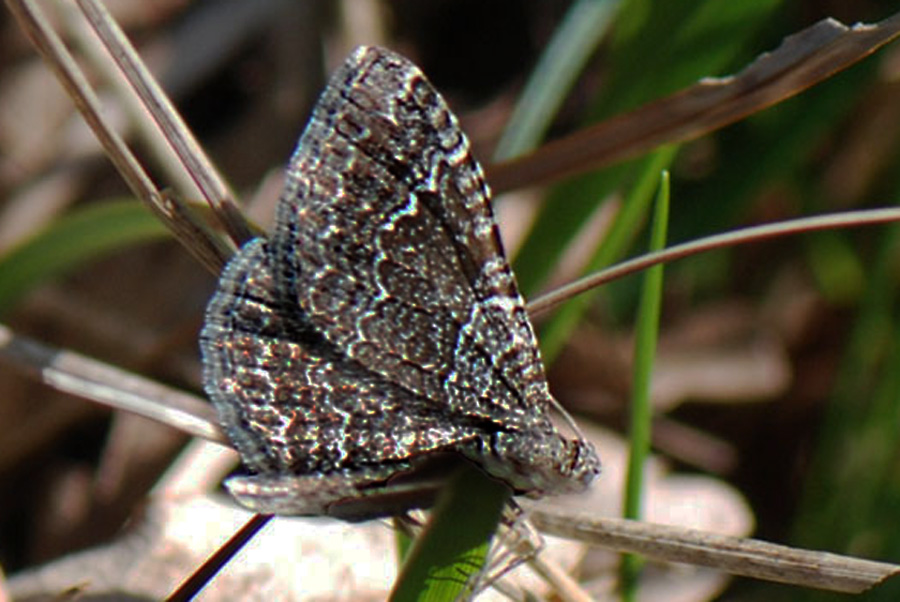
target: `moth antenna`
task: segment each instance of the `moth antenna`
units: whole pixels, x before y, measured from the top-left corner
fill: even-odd
[[[550,397],[551,405],[562,417],[564,421],[572,430],[577,437],[582,441],[587,441],[587,439],[575,420],[569,412],[551,395]]]

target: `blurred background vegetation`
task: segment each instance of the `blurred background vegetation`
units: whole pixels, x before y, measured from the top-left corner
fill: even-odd
[[[662,318],[661,354],[691,367],[660,393],[655,449],[683,470],[716,474],[739,488],[754,508],[759,538],[896,562],[900,557],[900,372],[897,335],[898,227],[886,226],[796,236],[707,254],[668,267]],[[278,190],[280,174],[326,76],[357,43],[382,43],[411,57],[449,99],[481,160],[488,163],[523,87],[574,3],[508,0],[302,2],[290,0],[179,2],[121,2],[112,8],[220,168],[249,204],[252,217],[265,224]],[[0,305],[7,326],[51,344],[81,352],[182,388],[200,390],[196,336],[214,280],[163,234],[129,194],[5,11],[0,16]],[[593,268],[642,252],[649,212],[638,211],[613,246],[603,238],[622,208],[642,201],[639,185],[664,166],[672,172],[670,242],[680,242],[746,225],[843,210],[894,205],[900,192],[900,46],[893,44],[799,96],[703,138],[537,189],[518,190],[498,200],[498,213],[523,291],[529,297]],[[36,384],[10,368],[0,367],[0,561],[9,573],[110,538],[120,528],[186,439],[167,428],[123,417]],[[687,87],[703,77],[732,74],[788,36],[828,16],[847,23],[880,21],[899,8],[892,2],[622,0],[600,32],[545,134],[549,140]],[[582,418],[622,429],[627,411],[627,354],[639,279],[628,278],[580,299],[539,323],[555,395]],[[829,599],[827,595],[737,579],[720,600]],[[747,375],[771,364],[789,376],[732,378],[717,359],[734,359]],[[893,582],[862,597],[866,600],[897,600],[900,586]]]

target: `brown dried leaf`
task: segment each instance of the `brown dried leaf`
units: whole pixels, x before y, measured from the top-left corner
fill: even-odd
[[[873,25],[859,24],[849,27],[833,19],[826,19],[785,39],[776,50],[763,54],[734,76],[704,80],[680,92],[545,145],[532,154],[487,168],[488,179],[496,192],[554,180],[641,154],[662,144],[690,140],[732,123],[793,96],[859,61],[900,35],[900,13]]]

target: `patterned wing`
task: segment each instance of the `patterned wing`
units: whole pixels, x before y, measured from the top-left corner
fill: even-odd
[[[291,162],[273,236],[249,243],[229,264],[210,303],[201,340],[205,365],[204,383],[226,430],[255,476],[235,482],[232,490],[243,503],[263,511],[307,513],[326,512],[335,502],[374,494],[366,487],[427,462],[438,451],[460,451],[518,491],[540,493],[582,489],[598,472],[598,459],[589,443],[564,439],[552,425],[547,410],[550,398],[533,333],[500,243],[484,179],[452,114],[418,69],[406,60],[384,49],[361,48],[336,73],[320,100]]]
[[[273,245],[280,280],[319,331],[334,345],[380,377],[451,412],[502,422],[508,428],[530,430],[536,421],[544,421],[548,395],[534,336],[503,252],[489,203],[489,192],[480,169],[470,154],[467,141],[441,97],[413,64],[388,50],[361,47],[335,75],[318,104],[290,164],[287,186],[279,207]]]
[[[478,431],[471,425],[449,424],[424,401],[378,378],[342,354],[320,335],[302,312],[286,311],[275,290],[268,244],[261,238],[247,244],[226,268],[208,308],[206,323],[200,338],[203,357],[205,387],[231,440],[237,447],[245,464],[255,473],[265,475],[308,475],[349,471],[368,466],[380,466],[382,474],[400,470],[410,457],[471,439]]]

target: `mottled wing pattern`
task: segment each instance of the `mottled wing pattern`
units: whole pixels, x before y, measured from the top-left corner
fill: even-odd
[[[206,323],[201,336],[206,388],[230,439],[235,443],[246,466],[256,473],[301,475],[326,473],[363,465],[376,449],[378,461],[398,471],[410,456],[464,441],[478,432],[470,425],[450,425],[424,401],[397,387],[391,385],[346,358],[316,331],[302,312],[286,310],[275,289],[267,243],[259,238],[246,245],[225,269],[217,292],[209,304]]]
[[[321,333],[350,357],[382,377],[452,413],[501,422],[508,428],[530,429],[535,416],[542,420],[547,398],[546,383],[532,330],[500,244],[483,175],[469,151],[468,142],[442,99],[418,69],[407,60],[385,49],[361,48],[336,73],[317,106],[290,165],[287,188],[279,208],[273,241],[280,277]]]
[[[251,241],[228,265],[210,304],[201,340],[205,369],[204,384],[229,435],[253,475],[230,480],[229,488],[243,504],[262,512],[330,513],[335,505],[344,516],[365,517],[367,503],[381,504],[371,515],[402,509],[409,502],[386,499],[389,493],[416,498],[415,484],[393,478],[412,469],[419,471],[447,451],[462,453],[516,490],[535,494],[580,490],[595,476],[600,466],[590,443],[566,439],[554,428],[548,416],[549,394],[532,329],[503,252],[489,203],[489,191],[466,140],[442,99],[415,66],[391,51],[361,47],[334,76],[317,105],[292,159],[271,238]]]

